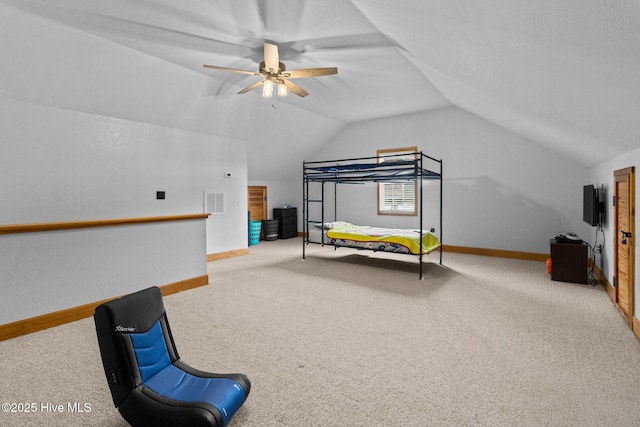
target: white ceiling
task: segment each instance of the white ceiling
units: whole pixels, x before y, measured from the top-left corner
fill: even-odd
[[[640,146],[640,2],[632,0],[496,0],[480,2],[465,0],[109,0],[0,0],[10,5],[136,49],[210,77],[214,95],[222,99],[256,94],[235,95],[239,90],[255,81],[257,77],[201,68],[205,64],[257,71],[265,40],[279,45],[281,60],[290,69],[337,66],[340,74],[295,81],[311,94],[307,98],[287,97],[287,104],[346,123],[427,110],[454,105],[519,134],[586,165],[593,165]]]

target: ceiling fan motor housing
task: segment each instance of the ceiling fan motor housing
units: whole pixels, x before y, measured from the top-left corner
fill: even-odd
[[[275,72],[270,72],[267,68],[266,70],[266,65],[264,61],[262,61],[259,65],[259,73],[268,75],[273,76],[280,76],[285,70],[286,72],[286,67],[284,63],[280,62],[278,62],[278,70]]]

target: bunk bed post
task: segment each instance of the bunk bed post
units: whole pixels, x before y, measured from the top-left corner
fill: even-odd
[[[439,211],[440,217],[440,244],[441,244],[439,252],[439,264],[442,265],[443,243],[442,237],[443,235],[443,161],[441,158],[440,161],[440,213]]]
[[[337,187],[339,176],[337,172],[334,175],[334,206],[334,213],[333,222],[337,221]],[[334,245],[334,251],[337,251],[337,247],[338,246]],[[323,203],[323,215],[324,213],[324,201]],[[322,235],[324,239],[325,234],[324,231]],[[324,193],[323,195],[323,201],[324,199]],[[323,229],[324,227],[324,222],[323,224]]]
[[[303,161],[303,214],[302,218],[303,222],[303,235],[302,244],[303,248],[302,255],[302,259],[305,260],[306,258],[306,243],[308,240],[308,223],[307,219],[308,205],[308,179],[306,173],[306,163],[307,162]]]
[[[338,220],[337,217],[337,187],[338,189],[337,182],[338,184],[337,177],[336,176],[336,181],[334,181],[334,222]]]
[[[321,227],[322,225],[321,241],[322,245],[324,245],[325,233],[324,234],[325,215],[325,180],[321,181]]]
[[[419,279],[422,280],[423,278],[423,257],[422,244],[423,222],[423,184],[422,180],[423,160],[423,154],[420,150],[418,164],[415,170],[415,179],[419,186],[419,213],[420,217],[419,222],[420,226],[419,230],[420,240],[419,260],[420,266]]]

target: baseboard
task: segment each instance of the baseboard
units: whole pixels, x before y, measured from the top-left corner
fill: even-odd
[[[223,252],[217,253],[207,254],[207,262],[215,261],[234,257],[241,256],[249,254],[249,248],[241,249]]]
[[[443,252],[459,253],[506,258],[527,260],[540,261],[545,261],[549,258],[549,254],[516,251],[471,247],[448,245],[442,245]]]
[[[615,290],[611,284],[596,264],[592,267],[594,267],[594,272],[599,282],[605,289],[608,295],[615,306]],[[640,321],[633,315],[632,320],[631,329],[635,336],[640,340]]]
[[[118,297],[115,297],[55,312],[45,314],[2,325],[0,325],[0,341],[2,341],[24,335],[43,330],[93,316],[96,307],[101,304]],[[159,287],[165,296],[186,290],[206,285],[210,282],[208,275],[203,275],[165,285]]]
[[[184,291],[206,285],[209,283],[209,275],[203,275],[188,279],[184,280],[161,286],[159,286],[163,296],[166,296]]]
[[[615,302],[615,290],[611,284],[600,269],[597,264],[593,265],[593,261],[590,258],[590,267],[592,264],[594,271],[594,273],[598,281],[603,287],[614,304]]]

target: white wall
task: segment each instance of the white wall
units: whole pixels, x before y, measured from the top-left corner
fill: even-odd
[[[228,135],[236,123],[227,119],[238,111],[227,111],[208,94],[208,78],[136,51],[0,4],[0,144],[3,150],[0,159],[0,225],[12,224],[203,213],[204,191],[225,192],[225,213],[203,221],[159,223],[135,226],[0,236],[0,324],[99,300],[154,285],[162,285],[206,274],[206,254],[244,248],[247,244],[246,209],[247,143]],[[157,190],[166,191],[165,201],[154,198]],[[233,172],[234,179],[223,179],[224,171]]]
[[[589,180],[589,169],[458,108],[448,108],[430,112],[420,113],[349,125],[329,144],[311,160],[336,159],[350,157],[375,156],[378,149],[416,146],[426,154],[443,160],[444,175],[443,232],[443,244],[540,253],[549,253],[549,240],[562,231],[573,231],[580,235],[589,234],[589,227],[582,222],[582,188]],[[417,227],[416,218],[378,216],[376,208],[376,185],[372,184],[363,186],[339,186],[338,219],[362,224],[398,227]],[[427,221],[425,226],[437,228],[437,189],[433,182],[425,183]]]
[[[0,98],[0,125],[3,141],[3,155],[0,162],[5,185],[0,187],[3,203],[0,209],[0,223],[5,224],[179,214],[203,212],[203,191],[209,188],[241,192],[246,181],[245,143],[224,138],[82,113]],[[231,213],[242,207],[231,195]],[[166,191],[166,200],[156,200],[156,190]],[[233,180],[224,179],[222,170],[234,172]]]
[[[205,251],[204,220],[143,224],[111,227],[6,235],[0,235],[0,288],[2,295],[0,302],[0,325],[7,323],[86,304],[125,294],[151,286],[158,286],[207,275]]]
[[[162,285],[206,274],[206,253],[221,252],[246,247],[246,143],[218,137],[0,98],[0,136],[3,142],[3,154],[0,158],[3,184],[0,188],[0,224],[10,224],[156,216],[198,213],[204,212],[203,195],[205,190],[225,192],[225,213],[208,219],[205,233],[205,221],[160,223],[149,225],[11,235],[0,235],[0,284],[2,291],[0,324],[103,299],[152,285]],[[155,200],[157,190],[166,191],[166,200]],[[232,171],[234,179],[224,179],[223,171]]]
[[[640,149],[638,149],[617,157],[611,160],[596,166],[591,169],[591,183],[599,187],[604,186],[606,195],[605,206],[605,222],[603,223],[604,239],[604,249],[602,254],[595,260],[606,277],[609,283],[613,284],[614,262],[614,243],[615,223],[613,202],[612,198],[614,194],[614,171],[632,166],[636,166],[636,174],[638,173],[637,166],[640,162]],[[640,255],[637,249],[636,238],[628,240],[634,245],[635,257],[635,261],[634,268],[636,272],[640,271]],[[640,283],[635,278],[635,292],[634,297],[635,301],[639,301],[640,295]],[[636,215],[634,224],[636,234],[640,229],[640,216]],[[636,318],[640,318],[640,304],[636,303],[634,314]],[[596,236],[596,228],[593,227],[590,236],[591,243],[595,242]],[[598,236],[599,243],[603,242],[602,235]],[[638,202],[638,193],[636,189],[636,206]]]

